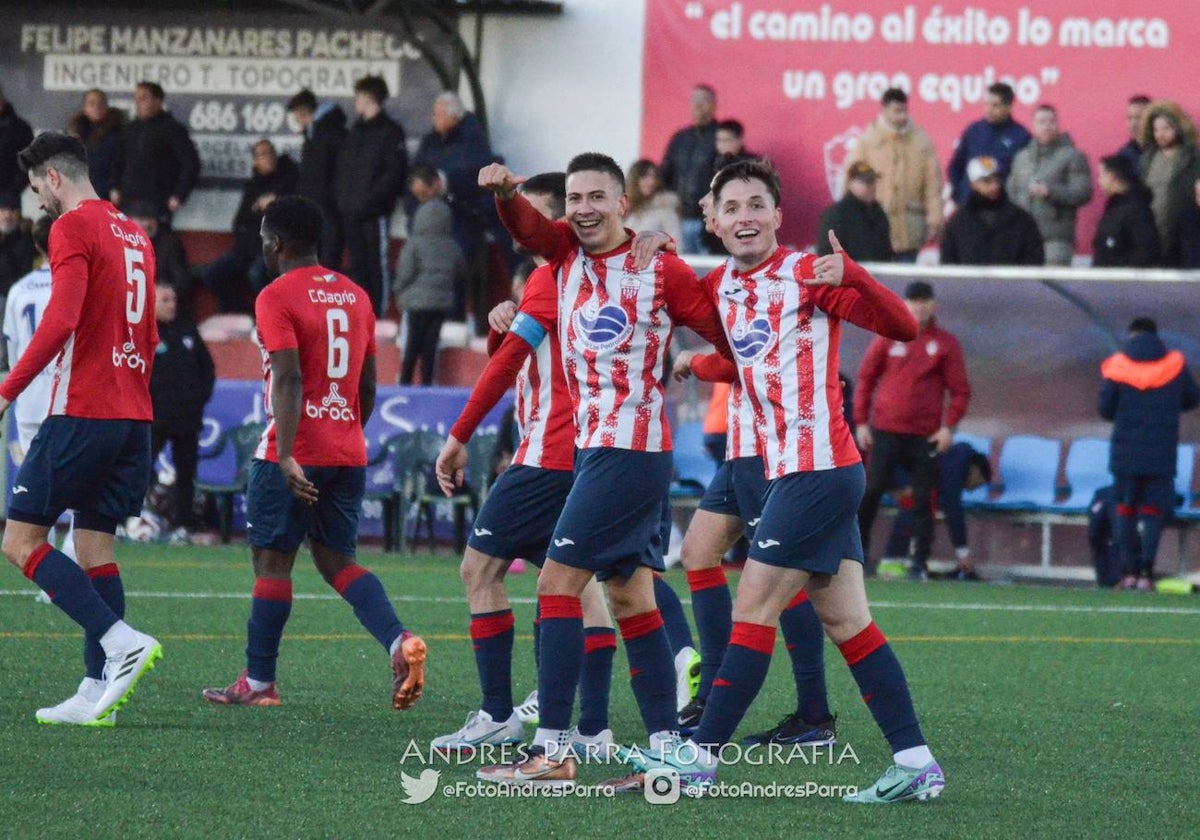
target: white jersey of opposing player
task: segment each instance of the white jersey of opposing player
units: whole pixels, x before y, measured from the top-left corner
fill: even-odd
[[[7,347],[9,365],[11,369],[26,349],[51,297],[51,271],[47,266],[30,273],[16,282],[9,291],[4,312],[3,331]],[[53,362],[38,374],[17,399],[14,408],[21,448],[26,453],[33,438],[48,414],[55,366]]]

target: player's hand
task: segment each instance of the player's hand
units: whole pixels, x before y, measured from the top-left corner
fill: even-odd
[[[841,286],[844,270],[844,251],[834,232],[830,229],[828,237],[834,253],[819,257],[813,263],[815,277],[804,281],[805,285],[818,285]]]
[[[649,266],[659,251],[677,252],[676,244],[672,238],[664,232],[658,231],[642,231],[635,234],[631,244],[631,250],[632,262],[634,271],[641,272]]]
[[[942,426],[938,431],[928,437],[927,440],[934,445],[937,454],[942,454],[952,445],[953,439],[953,433],[948,427]]]
[[[497,333],[504,334],[509,330],[516,316],[518,309],[516,304],[512,301],[503,301],[495,306],[488,314],[488,326]]]
[[[507,200],[511,198],[519,185],[526,181],[528,177],[516,175],[503,164],[494,163],[486,166],[481,169],[478,176],[478,185],[482,188],[493,192],[499,200]]]
[[[455,490],[463,485],[467,460],[465,445],[449,435],[435,462],[435,473],[439,486],[447,497],[453,496]]]
[[[865,424],[859,426],[856,431],[856,439],[860,450],[865,452],[870,450],[873,445],[873,438],[869,427]]]
[[[691,367],[692,360],[696,357],[697,352],[689,350],[684,350],[679,353],[674,362],[672,370],[672,375],[675,380],[679,381],[683,381],[691,377],[693,374]]]
[[[318,497],[318,491],[314,484],[308,480],[301,467],[294,457],[290,456],[280,459],[279,466],[293,495],[306,504],[314,504]]]

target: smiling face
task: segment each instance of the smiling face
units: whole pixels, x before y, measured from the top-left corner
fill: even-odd
[[[714,198],[715,212],[714,226],[718,235],[741,271],[756,267],[778,248],[777,232],[782,222],[782,212],[775,204],[767,184],[755,177],[748,180],[734,179],[725,184]]]
[[[628,201],[622,190],[619,182],[608,173],[591,170],[580,170],[569,175],[566,184],[566,217],[585,251],[592,253],[603,253],[617,248],[625,239],[623,220],[628,211]]]

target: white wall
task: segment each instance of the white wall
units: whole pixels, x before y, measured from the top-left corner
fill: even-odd
[[[588,150],[609,154],[624,168],[637,158],[641,129],[642,56],[646,0],[565,0],[563,14],[557,17],[485,16],[480,68],[494,149],[505,156],[511,169],[522,175],[564,168],[571,156]],[[475,42],[475,15],[464,15],[459,32],[473,51]],[[464,99],[470,108],[469,92],[463,90]]]

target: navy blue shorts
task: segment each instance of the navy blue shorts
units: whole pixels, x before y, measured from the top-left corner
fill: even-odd
[[[673,469],[671,452],[643,452],[601,447],[582,450],[576,454],[575,480],[547,551],[549,558],[566,565],[595,572],[597,579],[603,581],[617,574],[629,579],[640,565],[664,571],[662,538],[660,532],[663,498],[668,491]]]
[[[254,547],[294,554],[307,536],[345,557],[355,557],[360,511],[365,488],[365,467],[305,467],[305,475],[318,489],[318,501],[312,505],[305,504],[292,493],[277,463],[256,458],[251,465],[247,491],[246,526],[247,541]]]
[[[744,521],[746,539],[753,539],[763,509],[763,499],[768,485],[762,460],[758,455],[728,460],[722,463],[710,483],[699,505],[699,509],[723,515],[734,516]]]
[[[111,533],[127,518],[140,513],[150,477],[150,423],[145,421],[96,419],[56,415],[47,418],[37,433],[17,474],[8,508],[9,519],[51,527],[67,509],[75,510],[76,528]]]
[[[540,566],[574,480],[573,472],[518,465],[511,465],[503,472],[491,489],[475,520],[467,545],[488,556],[504,560],[520,558]]]
[[[843,559],[864,560],[857,513],[865,488],[865,471],[860,463],[845,467],[811,472],[797,472],[769,482],[757,533],[749,553],[751,559],[774,566],[802,570],[817,574],[836,574]]]

